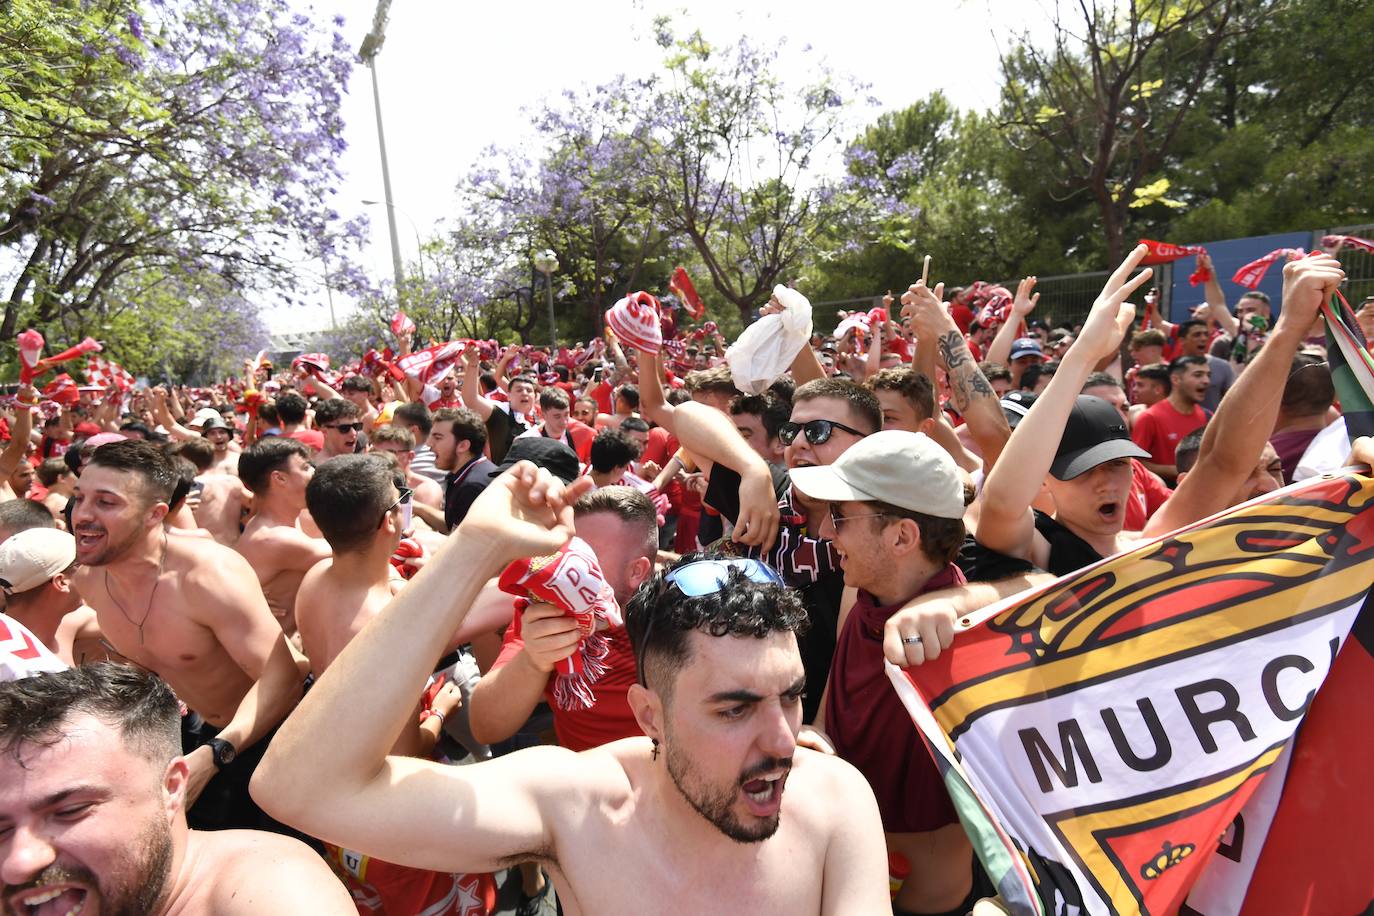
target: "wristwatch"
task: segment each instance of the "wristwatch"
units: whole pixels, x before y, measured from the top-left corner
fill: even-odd
[[[237,752],[235,746],[227,740],[219,738],[212,738],[206,743],[212,752],[214,762],[217,769],[222,769],[232,763],[236,757]]]

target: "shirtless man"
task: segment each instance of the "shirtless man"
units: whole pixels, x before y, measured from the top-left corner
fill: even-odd
[[[308,573],[299,592],[300,636],[316,677],[322,675],[342,650],[406,583],[388,562],[401,537],[403,521],[395,470],[378,454],[341,457],[325,464],[306,492],[310,507],[335,553]],[[451,896],[476,895],[493,880],[487,875],[459,875],[408,868],[332,847],[328,856],[342,863],[348,875],[347,883],[357,898],[380,900],[379,913],[457,911],[428,907]],[[413,703],[407,727],[402,728],[390,750],[393,755],[429,757],[442,732],[463,715],[461,685],[448,680],[428,707],[433,712],[416,726],[419,707]]]
[[[201,744],[187,754],[187,802],[193,805],[214,777],[211,791],[228,793],[222,824],[262,823],[245,794],[238,795],[262,750],[243,754],[283,719],[301,696],[302,679],[283,634],[266,603],[250,565],[236,552],[207,539],[167,537],[162,525],[176,476],[168,455],[152,443],[129,440],[96,448],[78,483],[72,517],[79,567],[74,579],[79,592],[96,611],[102,633],[112,649],[130,661],[161,675],[195,714],[183,724]]]
[[[210,533],[218,543],[231,547],[236,544],[240,536],[243,507],[249,495],[238,476],[215,472],[213,447],[207,439],[199,438],[175,443],[171,448],[172,453],[185,458],[197,467],[196,483],[200,485],[199,504],[194,507],[193,514],[197,525]]]
[[[545,471],[522,462],[490,484],[440,553],[334,662],[335,674],[322,679],[279,733],[254,781],[254,794],[269,810],[311,833],[417,867],[473,872],[536,859],[551,875],[568,914],[743,912],[875,914],[890,911],[882,830],[873,796],[860,774],[842,760],[796,747],[804,677],[794,632],[806,619],[800,604],[760,563],[742,560],[728,569],[688,563],[645,584],[631,603],[627,618],[647,684],[631,686],[628,699],[646,737],[629,738],[580,754],[556,747],[533,748],[478,766],[454,768],[388,755],[396,732],[413,708],[414,694],[487,579],[518,558],[553,554],[574,534],[572,504],[589,486],[580,480],[565,489]],[[346,720],[350,741],[334,740]],[[707,635],[714,627],[733,635]]]
[[[307,913],[340,916],[357,912],[344,889],[318,856],[296,840],[255,831],[202,832],[188,829],[185,812],[190,771],[179,747],[177,696],[156,676],[125,665],[97,664],[0,684],[0,876],[5,912],[32,914],[109,913],[149,916],[226,916]]]
[[[234,547],[253,568],[269,607],[288,637],[293,639],[297,634],[296,611],[297,591],[303,577],[319,561],[331,555],[328,543],[301,530],[300,517],[306,506],[305,490],[314,472],[308,448],[297,440],[272,437],[258,442],[242,453],[239,462],[239,478],[254,495],[254,514]]]
[[[107,657],[94,611],[84,606],[71,580],[76,553],[74,538],[65,531],[43,527],[18,532],[0,544],[0,583],[5,595],[5,612],[23,625],[68,666],[101,660]]]
[[[41,501],[59,523],[65,525],[63,512],[74,491],[76,476],[62,457],[45,459],[36,470],[39,481],[48,491]]]

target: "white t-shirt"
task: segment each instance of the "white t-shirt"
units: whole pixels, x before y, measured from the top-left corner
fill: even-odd
[[[40,673],[64,670],[67,666],[38,640],[30,631],[17,621],[0,612],[0,681],[11,681]]]

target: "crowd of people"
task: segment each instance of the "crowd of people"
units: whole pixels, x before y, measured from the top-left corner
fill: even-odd
[[[402,916],[497,913],[498,885],[516,913],[966,913],[994,897],[930,755],[884,673],[884,662],[915,666],[957,650],[958,617],[1305,477],[1371,459],[1369,439],[1349,447],[1322,345],[1319,310],[1345,278],[1334,256],[1290,260],[1278,304],[1254,293],[1230,305],[1213,279],[1192,318],[1174,325],[1156,313],[1142,246],[1114,271],[1081,326],[1053,327],[1038,317],[1034,277],[1017,288],[915,284],[880,308],[798,343],[773,378],[749,378],[714,325],[688,332],[667,321],[649,343],[616,337],[555,351],[472,341],[416,349],[402,321],[395,351],[371,351],[337,373],[316,353],[279,368],[253,359],[239,378],[208,387],[88,388],[60,403],[22,385],[5,421],[0,481],[0,877],[6,909],[17,914],[375,913]],[[800,297],[780,288],[764,317],[788,315]],[[1374,297],[1358,310],[1365,337],[1374,339]]]

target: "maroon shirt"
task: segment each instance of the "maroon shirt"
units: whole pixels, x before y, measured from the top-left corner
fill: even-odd
[[[884,623],[906,602],[879,607],[868,593],[861,590],[839,636],[830,675],[830,690],[825,711],[825,729],[840,756],[861,771],[874,791],[886,833],[924,833],[958,822],[957,816],[933,759],[884,669],[882,641]],[[966,583],[959,568],[952,564],[929,580],[919,594]]]

